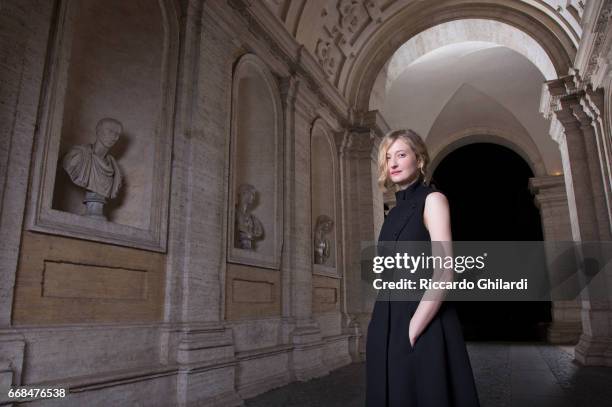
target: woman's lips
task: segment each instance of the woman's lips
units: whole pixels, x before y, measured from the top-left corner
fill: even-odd
[[[391,175],[395,175],[401,172],[401,170],[399,171],[393,171],[392,170]]]

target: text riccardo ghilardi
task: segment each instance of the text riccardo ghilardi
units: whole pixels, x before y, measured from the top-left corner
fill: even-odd
[[[426,256],[422,253],[416,257],[407,253],[398,253],[394,256],[374,256],[373,261],[373,272],[379,274],[388,269],[406,270],[412,274],[421,269],[429,269],[452,270],[459,274],[471,270],[484,270],[487,253],[479,256]],[[410,279],[401,279],[397,281],[388,281],[378,278],[373,281],[374,289],[455,289],[468,290],[476,288],[483,289],[512,289],[527,290],[527,279],[523,278],[517,281],[508,281],[500,278],[494,279],[484,278],[478,279],[476,283],[464,279],[457,281],[434,281],[430,278],[421,278],[418,282]]]

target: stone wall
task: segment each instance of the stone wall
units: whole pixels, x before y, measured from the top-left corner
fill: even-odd
[[[318,117],[335,133],[346,120],[347,107],[314,61],[285,31],[268,23],[275,18],[268,11],[236,2],[215,1],[159,2],[164,36],[153,50],[167,59],[149,58],[150,69],[166,79],[145,84],[142,92],[130,87],[130,63],[148,55],[129,52],[102,60],[86,56],[90,50],[72,36],[127,10],[94,0],[78,4],[83,12],[97,10],[90,26],[74,12],[74,3],[8,2],[0,15],[8,30],[2,32],[2,97],[3,139],[0,154],[1,203],[0,376],[2,387],[47,384],[70,388],[67,400],[35,400],[32,405],[81,405],[136,404],[148,399],[150,405],[239,404],[242,399],[294,380],[319,376],[350,361],[348,334],[343,326],[342,250],[335,249],[336,276],[313,276],[313,251],[310,203],[310,136],[312,124]],[[234,207],[230,197],[232,162],[232,83],[235,64],[246,54],[260,59],[277,85],[279,132],[273,145],[282,145],[276,172],[257,175],[279,186],[278,250],[276,267],[245,263],[230,254]],[[59,163],[68,146],[95,141],[91,121],[108,115],[122,121],[126,146],[111,151],[125,174],[127,197],[108,206],[108,220],[87,220],[80,203],[82,191],[69,183]],[[148,105],[163,106],[154,116],[138,113]],[[108,35],[114,53],[127,48]],[[72,59],[57,54],[71,48]],[[78,37],[90,43],[98,35]],[[134,8],[146,6],[145,1],[128,5]],[[290,66],[300,61],[298,73]]]

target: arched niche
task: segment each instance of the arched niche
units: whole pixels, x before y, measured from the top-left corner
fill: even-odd
[[[34,230],[160,251],[166,251],[166,238],[175,90],[178,55],[178,18],[173,0],[139,0],[135,1],[109,0],[60,1],[45,83],[46,90],[37,148],[37,164],[33,177],[30,228]],[[77,186],[65,170],[65,157],[76,147],[82,148],[79,160],[97,162],[104,172],[104,165],[122,173],[122,184],[117,195],[104,204],[104,217],[89,215],[83,203],[86,190],[85,185]],[[121,135],[108,153],[117,162],[111,166],[108,156],[96,157],[90,153],[97,138],[97,124],[106,117],[121,123]],[[86,165],[79,166],[84,178],[92,178]]]
[[[313,251],[312,255],[315,272],[330,273],[336,273],[338,261],[338,249],[337,238],[339,227],[338,197],[337,190],[338,168],[335,143],[328,127],[322,119],[317,119],[313,124],[311,132],[311,204]],[[325,248],[328,255],[321,255]],[[321,231],[317,229],[325,228]]]
[[[283,184],[282,167],[282,108],[278,86],[273,76],[263,62],[256,56],[248,54],[241,57],[234,69],[232,89],[231,144],[229,204],[228,260],[231,262],[275,269],[280,269],[280,255],[282,240],[282,188]]]

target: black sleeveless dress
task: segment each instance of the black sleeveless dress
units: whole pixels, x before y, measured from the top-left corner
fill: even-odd
[[[443,302],[435,316],[411,347],[409,337],[409,323],[418,305],[419,301],[388,301],[379,299],[375,303],[367,334],[366,351],[366,407],[480,407],[471,366],[456,311],[453,302]],[[380,232],[379,241],[430,241],[430,235],[422,220],[426,196],[437,190],[418,181],[396,194],[397,205],[387,215]]]

